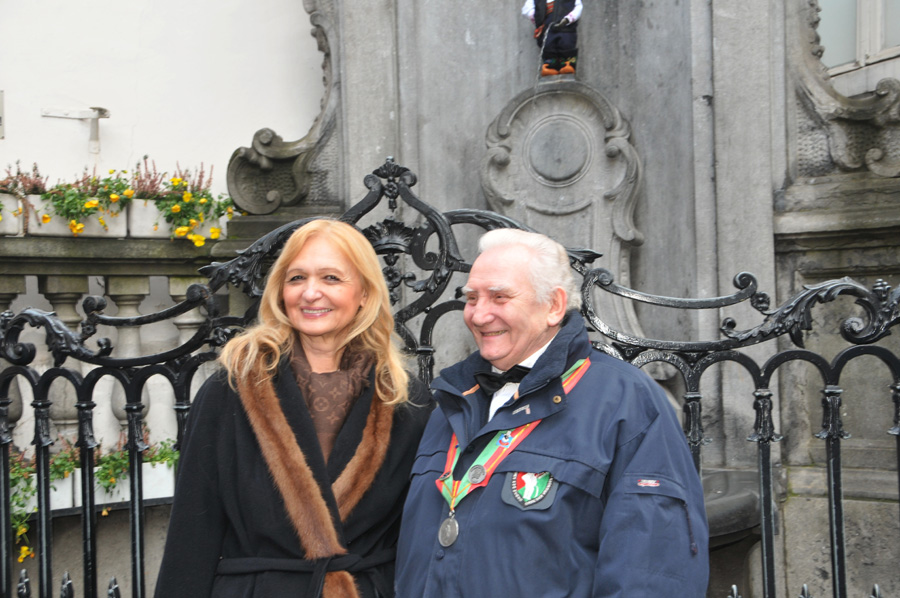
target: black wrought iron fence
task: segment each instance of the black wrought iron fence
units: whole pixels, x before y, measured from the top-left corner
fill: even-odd
[[[809,362],[821,379],[822,428],[814,435],[825,444],[829,517],[830,577],[835,598],[848,596],[841,448],[848,435],[843,426],[841,374],[850,362],[865,355],[880,360],[891,383],[884,396],[885,432],[896,437],[897,458],[900,462],[900,358],[879,343],[900,319],[900,291],[879,280],[871,289],[847,278],[810,286],[772,310],[753,276],[744,272],[735,277],[735,294],[709,299],[680,299],[650,295],[617,285],[610,271],[591,266],[601,255],[588,249],[570,248],[571,265],[583,278],[583,313],[600,349],[640,367],[662,362],[675,369],[682,391],[684,430],[699,472],[705,443],[701,378],[715,366],[727,362],[737,364],[752,378],[755,422],[745,435],[758,446],[749,520],[741,525],[755,529],[761,541],[759,595],[771,598],[784,594],[777,580],[775,545],[777,512],[772,449],[785,432],[777,430],[771,382],[778,369],[790,362]],[[97,517],[93,469],[97,444],[93,432],[95,387],[103,377],[113,377],[125,391],[127,418],[127,447],[129,469],[132,597],[146,597],[143,478],[141,465],[144,451],[142,390],[150,377],[163,376],[174,388],[179,440],[191,405],[191,383],[201,365],[215,358],[217,349],[254,316],[219,313],[214,294],[228,284],[257,299],[261,294],[267,268],[292,232],[307,220],[284,225],[261,238],[230,261],[201,268],[209,283],[191,286],[184,301],[159,313],[129,318],[104,316],[105,299],[93,295],[84,301],[80,334],[72,331],[52,313],[32,308],[0,314],[0,358],[6,362],[0,374],[0,521],[4,533],[0,545],[0,596],[32,596],[31,580],[14,572],[15,542],[11,519],[9,396],[13,382],[29,387],[33,396],[36,497],[37,596],[47,598],[54,592],[49,469],[53,439],[50,432],[51,385],[60,378],[77,394],[78,442],[82,475],[80,484],[83,560],[83,597],[98,596]],[[361,228],[385,263],[384,272],[394,303],[397,330],[408,351],[416,357],[420,377],[427,382],[433,377],[436,324],[446,315],[463,309],[458,290],[470,265],[460,252],[453,226],[466,225],[486,230],[506,227],[529,228],[492,212],[473,210],[439,212],[412,193],[416,175],[389,160],[364,181],[369,193],[341,217]],[[718,309],[747,302],[761,314],[761,324],[740,331],[733,319],[724,320],[719,339],[704,341],[671,341],[643,338],[608,326],[594,299],[597,292],[611,294],[627,300],[679,310]],[[206,314],[192,338],[172,350],[135,357],[118,357],[109,339],[94,339],[98,326],[136,327],[171,319],[199,307]],[[862,313],[846,317],[838,331],[848,345],[831,359],[804,348],[804,334],[814,327],[813,308],[842,296],[851,296]],[[42,329],[54,365],[40,373],[35,367],[36,348],[19,340],[25,328]],[[772,354],[760,364],[743,349],[769,342]],[[363,228],[362,219],[384,201],[390,215]],[[62,577],[61,596],[75,596],[68,571]],[[730,534],[725,523],[718,529],[711,513],[711,533]],[[115,579],[110,580],[106,596],[120,596]],[[77,362],[97,367],[82,375]],[[736,584],[729,595],[734,598],[741,594]],[[871,596],[882,595],[876,584]],[[797,590],[810,597],[807,587]]]

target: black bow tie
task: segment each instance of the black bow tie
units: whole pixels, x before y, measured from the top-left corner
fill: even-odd
[[[519,383],[531,369],[529,368],[517,365],[505,372],[499,373],[491,371],[478,372],[474,374],[475,380],[489,397],[508,383]]]

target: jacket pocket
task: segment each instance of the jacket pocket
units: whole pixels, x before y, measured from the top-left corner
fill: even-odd
[[[631,494],[660,497],[663,501],[670,499],[677,510],[683,513],[690,549],[693,554],[698,554],[698,548],[693,531],[693,524],[691,520],[687,491],[679,481],[663,476],[652,474],[629,473],[624,475],[622,480],[624,493]]]
[[[431,472],[436,472],[438,476],[443,473],[444,468],[446,464],[447,455],[446,451],[440,451],[433,453],[419,453],[416,457],[411,470],[411,477],[413,477]]]

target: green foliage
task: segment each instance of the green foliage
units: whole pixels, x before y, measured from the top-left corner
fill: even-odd
[[[51,481],[64,479],[69,477],[73,473],[76,468],[80,468],[80,449],[73,444],[67,439],[60,439],[62,447],[58,453],[51,455],[49,467],[50,477]]]
[[[97,457],[95,465],[95,481],[97,485],[107,490],[113,490],[119,481],[128,477],[129,469],[129,456],[127,450],[121,447],[106,453],[102,453]]]
[[[91,198],[84,186],[80,184],[66,183],[60,183],[42,195],[41,199],[45,204],[44,223],[49,222],[47,211],[69,222],[74,221],[79,222],[100,211],[99,201]]]
[[[162,440],[159,444],[151,445],[145,452],[143,456],[143,462],[153,464],[164,464],[169,468],[176,467],[180,454],[175,448],[175,441],[172,439]]]
[[[135,193],[132,187],[132,180],[124,176],[128,174],[126,170],[117,170],[113,169],[109,171],[108,176],[98,181],[96,185],[96,190],[92,197],[98,197],[100,204],[109,214],[116,214],[124,210],[126,206],[130,203]]]
[[[30,519],[36,509],[33,498],[37,495],[36,467],[34,458],[14,450],[10,455],[10,499],[11,523],[16,543],[22,545],[19,562],[33,554],[27,535],[30,529]],[[127,479],[129,471],[129,458],[123,437],[113,450],[104,453],[98,449],[95,465],[95,485],[110,491],[120,482]],[[61,449],[49,458],[49,473],[51,482],[69,478],[81,465],[79,448],[66,439],[61,439]],[[164,464],[170,468],[175,467],[180,453],[174,449],[175,440],[165,440],[150,446],[144,453],[144,462],[154,464]],[[145,430],[144,441],[148,441],[148,434]]]
[[[27,534],[30,528],[29,521],[34,508],[28,509],[29,500],[36,495],[35,463],[32,459],[27,459],[24,453],[15,452],[10,454],[10,501],[11,523],[16,543],[22,543],[28,547]]]

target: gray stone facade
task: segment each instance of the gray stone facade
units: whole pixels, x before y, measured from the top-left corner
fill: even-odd
[[[287,143],[270,130],[257,133],[250,147],[236,150],[229,172],[230,192],[245,209],[258,214],[241,223],[250,239],[269,226],[308,213],[338,213],[364,195],[363,177],[390,156],[419,175],[418,195],[439,209],[488,208],[527,223],[571,245],[586,245],[605,254],[599,265],[614,272],[618,283],[662,296],[709,297],[730,294],[737,272],[753,271],[776,305],[809,284],[848,275],[870,285],[879,277],[896,284],[900,277],[900,82],[884,79],[865,95],[848,99],[834,90],[820,61],[817,0],[757,1],[585,1],[579,31],[578,73],[548,80],[538,77],[539,52],[517,0],[436,2],[401,0],[304,0],[322,49],[327,90],[320,119],[304,139]],[[821,523],[823,447],[813,435],[822,423],[818,391],[806,392],[812,372],[787,367],[779,380],[780,427],[791,429],[791,440],[777,447],[782,485],[780,535],[786,555],[779,586],[784,595],[796,595],[804,582],[815,596],[830,594],[829,566],[817,547],[828,541]],[[739,373],[723,367],[704,391],[704,421],[711,443],[704,451],[704,467],[754,469],[756,447],[745,440],[753,422],[752,397]],[[889,382],[857,370],[847,376],[872,380],[870,396],[846,397],[847,463],[859,478],[889,480],[897,466],[890,426]],[[713,339],[724,316],[745,324],[756,322],[750,310],[687,316],[617,304],[607,306],[623,330],[656,338]],[[897,538],[896,476],[879,496],[857,496],[850,482],[844,491],[860,533]],[[896,542],[882,542],[856,552],[856,567],[868,573],[851,581],[850,594],[863,596],[877,580],[886,596],[900,592],[900,581],[889,565],[900,557]],[[745,564],[743,596],[754,596],[752,541],[724,550],[710,592],[727,593],[724,575]],[[436,359],[450,362],[473,349],[462,327],[448,332]],[[461,250],[471,257],[475,241]],[[828,347],[809,340],[827,355]]]

